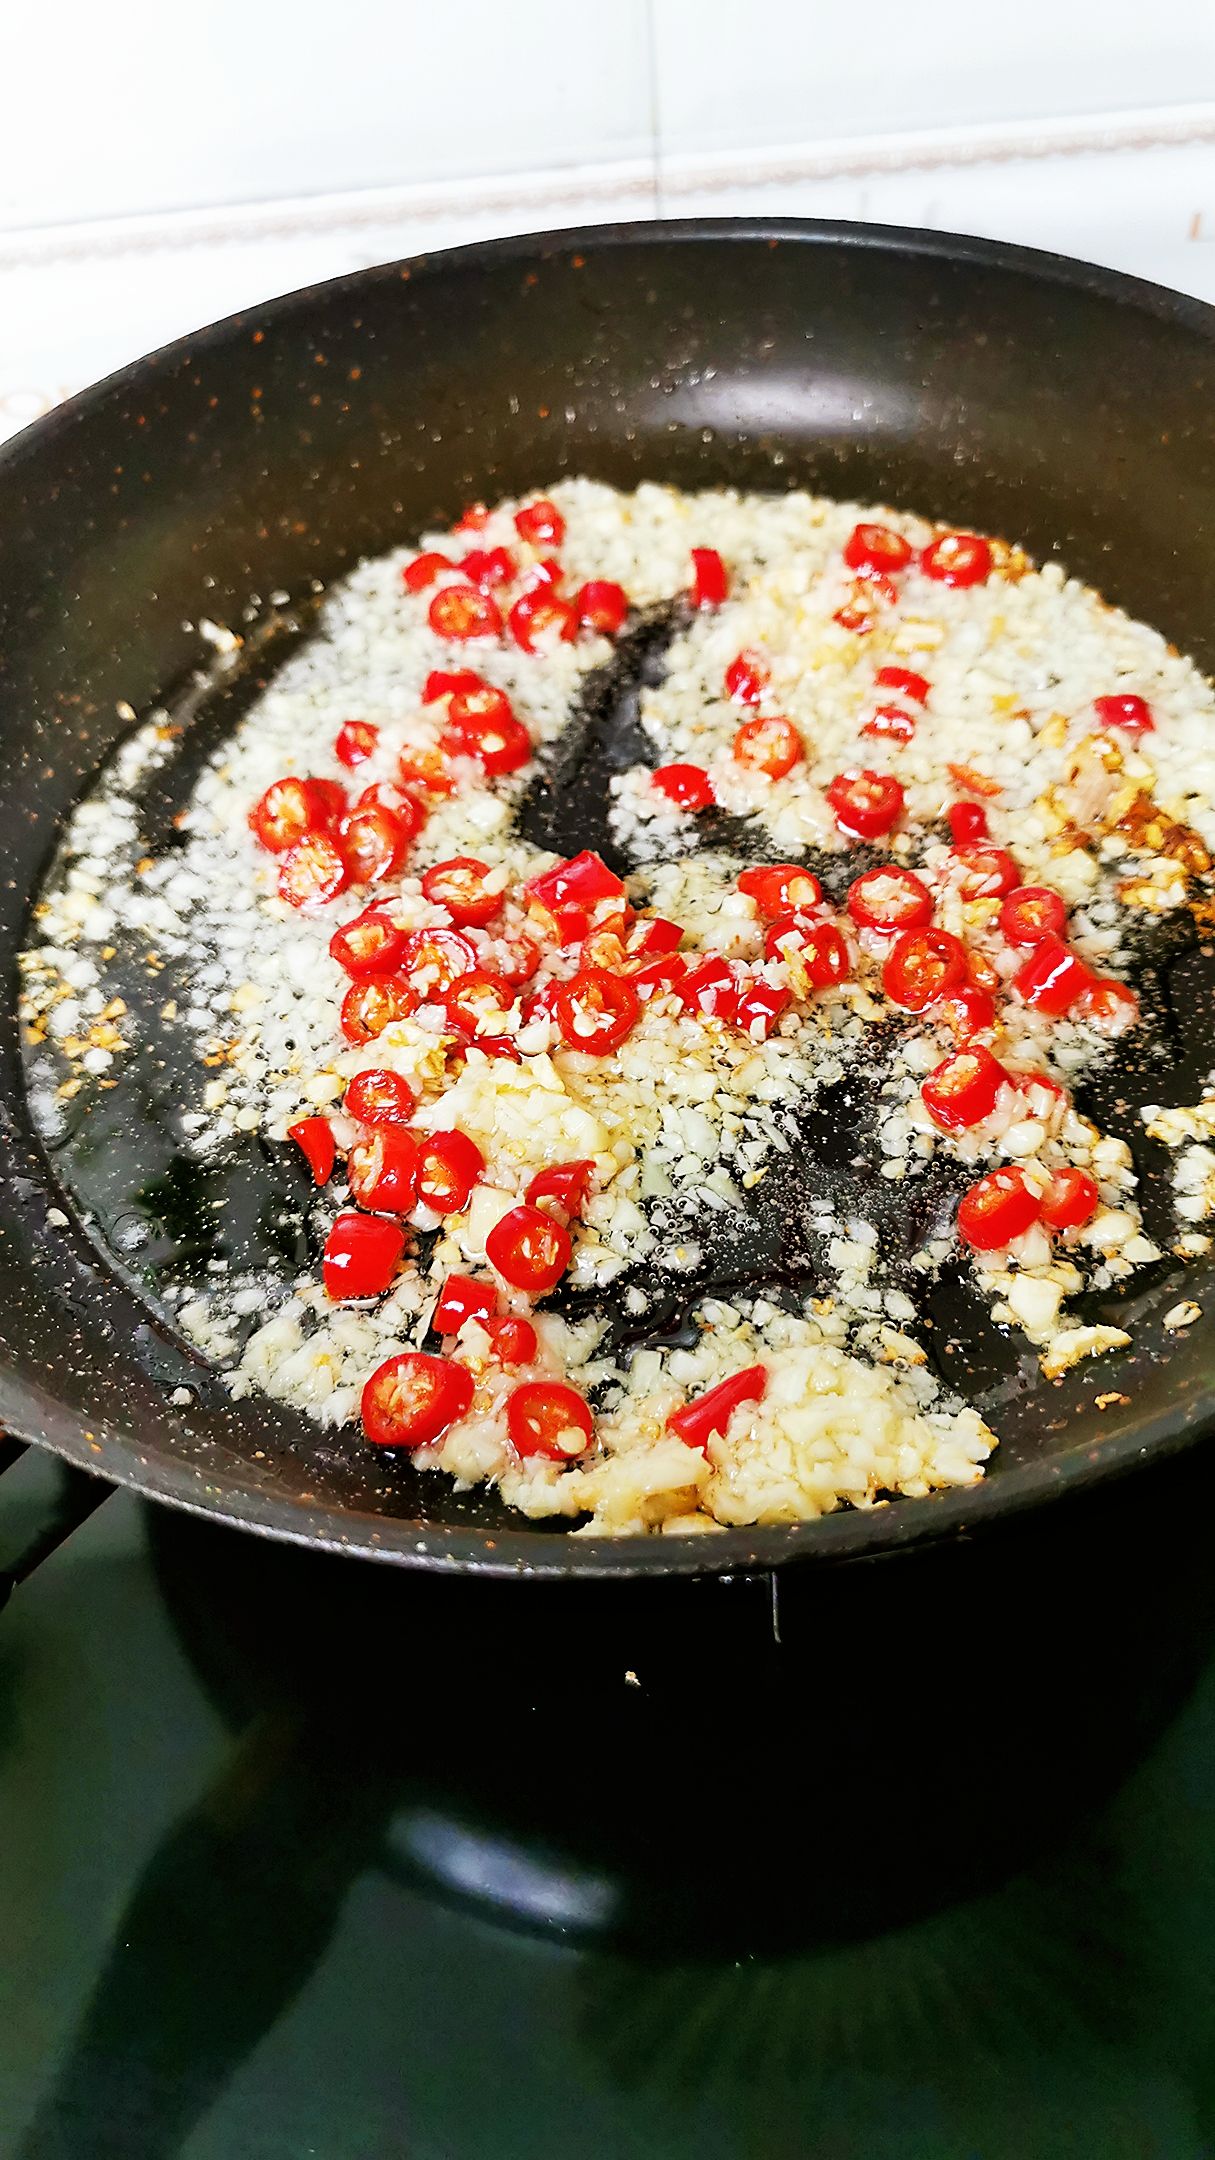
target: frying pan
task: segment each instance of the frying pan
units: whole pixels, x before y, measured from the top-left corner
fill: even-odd
[[[1214,311],[1112,273],[989,242],[865,226],[714,221],[615,227],[497,242],[364,272],[269,303],[136,363],[29,429],[0,455],[0,727],[8,782],[0,944],[10,989],[0,1021],[0,1416],[7,1429],[145,1493],[268,1534],[431,1569],[556,1576],[730,1573],[867,1554],[961,1532],[1185,1446],[1209,1430],[1214,1408],[1211,1319],[1171,1335],[1162,1318],[1183,1291],[1181,1271],[1166,1261],[1131,1287],[1132,1351],[1045,1384],[1033,1356],[967,1309],[964,1284],[947,1291],[932,1340],[938,1363],[991,1417],[1004,1442],[980,1486],[792,1527],[731,1530],[711,1538],[588,1540],[509,1517],[491,1495],[455,1491],[262,1401],[231,1402],[70,1212],[26,1110],[12,992],[30,904],[66,811],[130,722],[200,668],[199,618],[237,624],[277,590],[302,597],[364,557],[456,515],[466,500],[534,489],[561,474],[782,490],[795,486],[892,504],[1019,539],[1040,559],[1053,557],[1215,667]],[[1139,1084],[1139,1100],[1192,1101],[1212,1052],[1203,1035],[1204,955],[1198,947],[1153,964],[1162,1053]],[[1206,1265],[1186,1272],[1183,1293],[1215,1307]],[[1168,1181],[1162,1157],[1140,1148],[1148,1197]],[[167,1398],[184,1379],[194,1400],[179,1410]]]

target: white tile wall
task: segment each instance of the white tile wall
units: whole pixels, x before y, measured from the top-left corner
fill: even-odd
[[[924,131],[964,122],[980,124],[1180,103],[1215,96],[1215,9],[1209,0],[1020,0],[1013,7],[967,6],[944,0],[746,0],[746,4],[708,5],[705,0],[653,0],[661,152],[667,156],[787,143],[827,143],[889,131]]]
[[[598,162],[840,143],[861,136],[1145,108],[1215,98],[1214,0],[1020,0],[1013,8],[927,0],[617,0],[607,7],[552,0],[295,0],[292,6],[213,0],[202,10],[150,0],[65,0],[52,7],[27,4],[0,10],[0,64],[6,93],[0,125],[0,228],[548,169]]]
[[[145,0],[61,0],[53,7],[6,8],[0,15],[0,53],[6,93],[0,132],[0,225],[11,227],[201,205],[233,203],[653,155],[653,118],[648,0],[612,0],[610,27],[594,9],[558,0],[296,0],[295,6],[212,0],[203,8]]]

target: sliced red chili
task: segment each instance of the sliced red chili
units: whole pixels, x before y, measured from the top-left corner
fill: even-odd
[[[558,863],[529,881],[525,890],[551,912],[568,904],[589,910],[600,899],[623,897],[625,889],[621,880],[595,852],[587,850],[574,857]]]
[[[676,951],[681,943],[684,932],[681,925],[667,918],[650,916],[641,918],[628,930],[626,948],[630,957],[647,958],[664,955]]]
[[[489,1058],[522,1064],[522,1054],[513,1037],[506,1034],[476,1034],[462,1035],[458,1047],[457,1054],[465,1054],[474,1050]]]
[[[300,1148],[311,1171],[314,1185],[319,1187],[325,1184],[332,1173],[336,1157],[335,1140],[328,1120],[319,1116],[310,1116],[296,1122],[288,1128],[288,1137]]]
[[[603,968],[612,973],[627,972],[627,955],[624,941],[627,927],[624,915],[593,923],[582,941],[578,963],[579,969]]]
[[[409,836],[401,820],[392,810],[379,806],[367,805],[355,809],[342,819],[338,834],[341,851],[352,881],[359,885],[386,881],[399,870],[407,852]]]
[[[475,858],[459,857],[448,859],[431,867],[422,875],[421,884],[423,895],[434,904],[443,907],[457,927],[484,927],[502,910],[506,894],[500,885],[486,886],[492,874],[485,863]]]
[[[398,760],[398,772],[403,783],[410,789],[420,787],[433,794],[447,796],[455,793],[458,783],[456,778],[451,772],[448,752],[438,744],[423,745],[406,745],[400,753]]]
[[[762,979],[755,979],[744,986],[737,999],[733,1023],[754,1041],[765,1041],[780,1017],[792,1002],[790,990],[776,986]]]
[[[334,746],[336,757],[348,768],[354,768],[372,756],[378,744],[379,728],[372,723],[361,721],[347,721],[339,730]]]
[[[1067,925],[1067,907],[1061,895],[1053,889],[1039,886],[1018,886],[1004,898],[999,917],[1000,930],[1010,943],[1027,946],[1040,943],[1044,936],[1061,936]]]
[[[449,737],[457,743],[467,736],[471,747],[470,754],[475,754],[487,727],[500,725],[513,717],[513,710],[507,694],[496,686],[479,682],[455,690],[450,694],[445,740]]]
[[[552,979],[541,990],[532,992],[524,999],[521,1009],[521,1025],[525,1030],[542,1018],[555,1026],[555,1001],[564,983]]]
[[[591,919],[585,909],[569,906],[561,906],[551,915],[552,935],[557,945],[563,948],[586,940],[591,929]]]
[[[825,795],[840,830],[849,838],[873,839],[881,836],[895,824],[904,807],[904,794],[901,786],[891,775],[879,774],[867,768],[850,770],[836,776],[826,788]]]
[[[554,1288],[570,1262],[572,1247],[569,1231],[544,1210],[525,1204],[510,1209],[493,1227],[486,1238],[486,1255],[492,1266],[510,1284],[534,1297],[546,1295]]]
[[[456,712],[465,702],[461,693],[451,700],[452,726],[443,733],[443,746],[454,754],[476,757],[488,776],[495,777],[518,771],[532,759],[533,747],[526,727],[508,708],[498,718],[469,716],[455,720]]]
[[[810,871],[795,863],[745,868],[737,878],[738,889],[752,899],[761,917],[772,919],[793,910],[809,910],[821,904],[822,894],[819,882]]]
[[[1064,941],[1057,936],[1047,935],[1038,942],[1014,979],[1014,988],[1025,1002],[1048,1016],[1057,1017],[1065,1014],[1094,983],[1092,972]]]
[[[730,662],[725,672],[724,684],[727,695],[736,702],[748,706],[758,705],[771,682],[771,671],[761,654],[751,650],[743,650]]]
[[[1039,1198],[1027,1183],[1023,1173],[1014,1167],[988,1173],[968,1189],[959,1203],[957,1221],[960,1234],[976,1251],[999,1250],[1030,1229],[1039,1221],[1042,1212]]]
[[[667,1417],[667,1427],[690,1447],[704,1451],[710,1438],[723,1436],[734,1410],[744,1403],[754,1403],[763,1399],[767,1384],[767,1368],[760,1363],[730,1375],[699,1397],[687,1403]]]
[[[572,1048],[598,1056],[608,1055],[620,1047],[637,1020],[640,1003],[630,980],[599,968],[583,969],[560,988],[554,1001],[554,1016],[564,1041]]]
[[[844,562],[861,576],[890,576],[905,568],[912,558],[911,544],[897,531],[875,523],[858,523],[843,546]]]
[[[351,1193],[360,1206],[375,1211],[402,1214],[407,1213],[415,1206],[418,1165],[418,1147],[413,1135],[396,1125],[375,1126],[351,1148],[347,1161],[347,1179]]]
[[[348,1084],[343,1102],[343,1108],[347,1115],[358,1122],[376,1125],[406,1124],[414,1111],[416,1098],[413,1091],[401,1076],[387,1069],[367,1068],[355,1075]]]
[[[305,910],[316,909],[336,897],[347,885],[349,874],[343,855],[331,837],[324,833],[312,832],[297,841],[284,854],[278,880],[278,894],[293,906]]]
[[[439,1214],[459,1212],[466,1208],[476,1185],[484,1172],[485,1158],[476,1143],[462,1131],[452,1128],[429,1134],[418,1134],[417,1198],[420,1203]]]
[[[924,549],[920,558],[920,567],[930,578],[955,588],[969,587],[986,580],[991,572],[993,559],[990,546],[986,540],[976,535],[962,532],[948,532],[939,536]]]
[[[397,820],[408,842],[416,837],[426,822],[426,808],[415,795],[392,782],[378,782],[364,789],[357,800],[356,809],[376,808],[389,810]]]
[[[828,987],[847,978],[851,973],[852,957],[844,937],[834,924],[820,922],[799,912],[790,911],[774,919],[765,933],[765,953],[767,958],[786,962],[798,991],[803,991],[801,975],[814,987]]]
[[[317,806],[316,824],[321,830],[332,831],[348,808],[347,790],[339,781],[327,778],[313,778],[306,784]]]
[[[987,845],[965,845],[951,849],[953,859],[964,871],[962,883],[965,896],[970,899],[982,897],[1005,897],[1019,885],[1020,872],[1014,857],[1003,849]]]
[[[452,530],[462,534],[482,531],[488,523],[491,514],[487,505],[482,501],[474,501],[465,507]]]
[[[507,1403],[508,1434],[517,1454],[526,1459],[536,1455],[562,1462],[585,1453],[592,1441],[593,1427],[592,1413],[584,1398],[571,1388],[561,1383],[544,1381],[526,1383],[514,1390]]]
[[[273,783],[250,811],[248,822],[261,845],[272,852],[283,852],[314,831],[325,828],[326,819],[322,804],[315,793],[313,783],[294,776],[288,776]]]
[[[476,967],[476,949],[468,938],[456,929],[433,928],[415,930],[407,935],[401,966],[422,998],[438,999],[462,975],[469,973]]]
[[[834,611],[832,619],[838,625],[853,634],[863,636],[872,631],[876,620],[874,596],[871,588],[858,585],[854,590],[854,597]]]
[[[574,606],[556,594],[544,584],[522,594],[510,610],[508,624],[511,636],[520,649],[534,654],[540,645],[551,642],[569,642],[575,638],[578,626],[578,616]]]
[[[361,1399],[361,1419],[366,1439],[376,1445],[414,1449],[432,1444],[467,1413],[473,1398],[474,1382],[467,1368],[452,1359],[414,1351],[400,1354],[382,1363],[366,1382]]]
[[[642,964],[633,971],[630,978],[639,998],[644,1002],[657,993],[671,989],[687,975],[688,963],[682,954],[672,953],[659,956]]]
[[[386,1217],[349,1212],[338,1215],[329,1233],[322,1257],[322,1274],[326,1295],[333,1301],[374,1297],[388,1288],[405,1249],[407,1235],[400,1224]]]
[[[957,1050],[940,1063],[921,1083],[921,1096],[934,1122],[947,1132],[969,1129],[990,1116],[995,1107],[1001,1088],[1012,1083],[1005,1069],[981,1044]]]
[[[454,569],[455,565],[447,556],[437,551],[429,551],[419,555],[403,567],[401,573],[402,581],[408,591],[416,593],[430,586],[441,572]]]
[[[469,1037],[478,1037],[488,1022],[492,1034],[495,1024],[500,1027],[502,1015],[510,1012],[514,999],[513,991],[503,978],[485,970],[475,969],[458,977],[444,994],[443,1001],[449,1020],[462,1033]]]
[[[988,815],[982,804],[971,801],[961,801],[949,805],[946,813],[952,840],[956,848],[967,847],[986,840],[989,834]]]
[[[474,671],[469,669],[447,670],[431,670],[426,679],[423,691],[423,703],[431,703],[464,691],[474,691],[483,687],[483,679]]]
[[[389,975],[397,970],[406,946],[405,934],[386,916],[375,908],[369,908],[334,932],[329,942],[329,953],[349,975],[356,980],[376,975]]]
[[[410,1015],[417,1007],[418,999],[411,987],[397,975],[385,978],[375,977],[353,983],[343,999],[340,1015],[341,1031],[354,1044],[363,1044],[377,1037],[391,1024]]]
[[[890,740],[900,743],[910,742],[916,734],[916,721],[914,716],[902,707],[891,705],[881,705],[876,708],[872,716],[862,727],[860,732],[863,737]]]
[[[723,604],[727,597],[729,588],[728,574],[722,557],[716,550],[708,548],[692,548],[691,553],[693,575],[690,590],[690,601],[694,609],[702,610],[715,608]]]
[[[459,584],[442,587],[430,602],[428,616],[429,625],[439,635],[454,642],[499,635],[503,627],[501,613],[494,599],[471,584]]]
[[[922,880],[909,870],[889,864],[866,872],[850,886],[846,903],[850,916],[861,926],[882,932],[910,930],[922,927],[931,921],[934,906],[932,894]]]
[[[819,989],[833,988],[850,978],[852,971],[852,954],[844,936],[833,923],[815,923],[804,929],[796,946],[796,960],[811,987]]]
[[[525,1201],[534,1206],[549,1205],[557,1210],[559,1219],[563,1216],[567,1221],[582,1214],[586,1204],[595,1170],[594,1159],[581,1159],[551,1166],[537,1173],[530,1181],[525,1192]]]
[[[1118,1036],[1137,1023],[1140,1015],[1139,999],[1130,986],[1114,978],[1099,978],[1081,992],[1075,1008],[1075,1017],[1111,1037]]]
[[[592,579],[583,584],[574,596],[573,605],[580,624],[610,636],[617,634],[627,619],[629,604],[625,590],[618,584],[608,580]]]
[[[471,550],[462,557],[459,566],[462,573],[481,591],[488,591],[497,585],[511,581],[516,574],[517,564],[507,548],[499,546],[489,550],[479,549]]]
[[[706,1018],[733,1024],[737,1014],[739,986],[728,964],[720,957],[710,956],[686,973],[677,985],[677,994],[685,1010]]]
[[[497,1363],[508,1369],[535,1363],[539,1347],[536,1330],[528,1320],[512,1315],[489,1315],[483,1325],[490,1338],[491,1354]]]
[[[518,509],[514,516],[514,523],[521,536],[531,545],[538,548],[546,546],[559,547],[565,538],[566,523],[562,514],[549,498],[538,497]]]
[[[1120,693],[1098,697],[1093,702],[1094,711],[1100,725],[1137,735],[1154,730],[1155,724],[1152,708],[1142,696],[1132,693]]]
[[[433,1312],[431,1325],[439,1335],[456,1335],[469,1319],[483,1320],[497,1313],[498,1293],[491,1283],[453,1273],[445,1279]]]
[[[886,665],[877,670],[874,680],[877,686],[902,695],[922,705],[927,701],[931,686],[928,680],[918,673],[897,665]]]
[[[531,938],[521,935],[508,939],[495,940],[494,953],[498,971],[505,981],[517,986],[530,980],[539,967],[541,956],[539,948]]]
[[[966,982],[967,970],[965,949],[958,938],[943,930],[923,929],[906,933],[898,939],[883,967],[883,986],[890,1000],[904,1009],[918,1012],[926,1009],[938,999],[960,988]]]
[[[968,764],[947,761],[946,770],[960,791],[994,800],[1003,792],[1001,784]]]
[[[626,926],[623,916],[594,924],[582,941],[578,963],[579,970],[601,968],[615,974],[631,972],[625,944]]]
[[[932,1018],[936,1024],[949,1029],[960,1042],[968,1042],[975,1036],[994,1028],[996,1020],[996,1006],[991,994],[971,983],[965,983],[933,1003]]]
[[[1098,1185],[1089,1174],[1073,1166],[1066,1166],[1055,1173],[1041,1204],[1041,1218],[1051,1230],[1062,1232],[1082,1227],[1092,1220],[1100,1205],[1100,1195]]]
[[[735,735],[732,754],[736,761],[773,779],[783,778],[805,757],[804,744],[798,731],[787,717],[775,716],[755,716],[742,724]]]
[[[890,603],[898,596],[891,580],[883,576],[875,576],[868,579],[858,579],[852,588],[850,596],[834,612],[832,619],[844,629],[858,636],[868,635],[875,627],[879,602]]]
[[[651,776],[653,785],[681,810],[694,814],[713,806],[716,800],[709,774],[701,767],[687,763],[672,763],[655,769]]]

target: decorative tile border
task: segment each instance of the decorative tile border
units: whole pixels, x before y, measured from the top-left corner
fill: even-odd
[[[1215,102],[1205,102],[1127,112],[892,134],[837,142],[815,149],[796,145],[762,154],[749,150],[703,158],[693,155],[666,156],[660,160],[660,184],[664,205],[676,209],[678,196],[734,184],[750,187],[795,186],[810,180],[846,179],[1022,160],[1081,156],[1114,151],[1128,152],[1200,142],[1215,142]]]
[[[497,229],[538,230],[588,217],[660,215],[684,196],[727,187],[741,190],[912,171],[1215,142],[1215,101],[1128,112],[853,138],[823,146],[793,145],[763,153],[747,150],[707,157],[683,155],[494,178],[311,197],[223,208],[0,232],[0,272],[107,257],[298,239],[403,224],[413,227],[468,219]]]

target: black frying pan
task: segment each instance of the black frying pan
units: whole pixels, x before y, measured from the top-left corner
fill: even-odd
[[[188,680],[205,655],[196,620],[234,621],[280,587],[295,594],[482,498],[582,471],[627,487],[648,476],[690,487],[810,488],[908,507],[1022,540],[1039,559],[1053,555],[1215,669],[1214,311],[1109,272],[973,239],[796,222],[645,225],[488,244],[361,273],[237,316],[126,370],[30,429],[0,455],[0,722],[9,781],[0,943],[11,987],[0,1023],[0,1421],[79,1463],[152,1494],[260,1531],[424,1567],[548,1575],[716,1572],[883,1549],[972,1526],[1187,1444],[1209,1427],[1213,1321],[1176,1338],[1160,1322],[1177,1297],[1211,1292],[1213,1271],[1162,1265],[1132,1286],[1134,1349],[1046,1385],[1031,1354],[1005,1340],[947,1285],[933,1338],[945,1369],[991,1416],[1005,1442],[978,1488],[793,1527],[689,1539],[586,1541],[512,1518],[487,1494],[463,1495],[261,1401],[232,1405],[76,1225],[47,1227],[61,1193],[25,1109],[11,992],[29,904],[65,812],[124,729],[120,700],[142,710]],[[1212,1053],[1200,1022],[1209,993],[1200,949],[1154,957],[1151,988],[1165,1059],[1138,1082],[1139,1099],[1191,1100]],[[198,1392],[191,1409],[171,1409],[167,1394],[185,1377]],[[1151,1195],[1163,1159],[1141,1149]],[[1101,1114],[1122,1116],[1115,1087]]]

